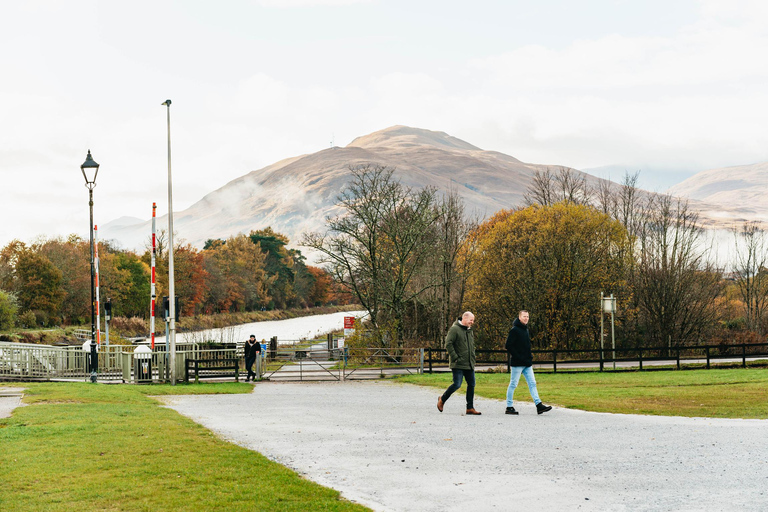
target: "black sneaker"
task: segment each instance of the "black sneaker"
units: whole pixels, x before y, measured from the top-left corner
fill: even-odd
[[[519,415],[519,413],[513,408],[515,407],[506,407],[505,414],[515,415]]]
[[[538,415],[549,411],[552,409],[552,406],[548,406],[541,402],[540,403],[536,405]]]

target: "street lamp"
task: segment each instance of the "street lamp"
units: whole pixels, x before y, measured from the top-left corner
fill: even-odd
[[[168,199],[169,203],[168,222],[168,233],[169,241],[168,245],[169,297],[169,313],[168,320],[170,344],[170,354],[171,382],[172,386],[176,384],[176,362],[175,319],[176,315],[175,306],[174,258],[173,223],[172,188],[171,157],[170,107],[172,102],[169,98],[161,104],[167,107],[167,146],[168,168]]]
[[[95,286],[94,233],[93,228],[94,224],[93,217],[93,189],[96,185],[96,179],[100,165],[94,161],[89,150],[86,159],[81,168],[89,193],[90,224],[89,228],[90,238],[90,257],[91,279],[91,334],[90,357],[90,367],[91,371],[90,378],[91,382],[95,383],[97,379],[98,363],[98,358],[96,341],[95,300]]]

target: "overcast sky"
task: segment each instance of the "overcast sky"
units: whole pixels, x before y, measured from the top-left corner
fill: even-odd
[[[88,195],[79,168],[89,148],[101,168],[94,194],[97,225],[125,216],[148,218],[155,200],[160,214],[167,213],[166,108],[160,103],[171,98],[174,209],[178,212],[233,179],[284,158],[347,144],[356,137],[397,124],[444,131],[484,149],[501,151],[527,162],[585,168],[612,166],[611,177],[619,179],[623,170],[641,170],[641,186],[660,191],[703,169],[768,161],[768,58],[768,3],[763,1],[626,0],[370,1],[341,0],[143,1],[121,2],[30,0],[0,6],[0,43],[4,49],[0,85],[0,247],[14,238],[88,233]]]

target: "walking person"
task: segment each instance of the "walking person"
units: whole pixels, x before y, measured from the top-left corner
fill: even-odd
[[[510,381],[506,396],[506,414],[516,415],[520,414],[513,408],[513,396],[521,375],[525,377],[532,398],[536,406],[538,414],[550,411],[553,407],[543,404],[538,395],[536,383],[532,366],[533,360],[531,349],[531,341],[528,328],[529,318],[529,312],[524,310],[519,312],[508,335],[505,347],[508,353],[510,362]]]
[[[245,365],[248,373],[246,383],[250,380],[256,381],[256,375],[252,368],[258,356],[259,358],[261,354],[261,345],[256,341],[256,337],[252,334],[249,339],[244,345]]]
[[[474,397],[475,379],[474,369],[475,365],[475,352],[474,333],[471,329],[474,322],[474,315],[470,312],[465,312],[449,329],[445,339],[445,346],[449,355],[449,364],[453,377],[453,382],[442,395],[438,398],[437,407],[439,411],[443,412],[444,405],[453,393],[461,387],[463,379],[467,380],[466,403],[466,415],[482,415],[474,407],[473,401]]]

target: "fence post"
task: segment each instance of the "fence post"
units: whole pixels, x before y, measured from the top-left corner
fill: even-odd
[[[599,370],[600,372],[604,371],[604,361],[603,350],[600,350],[599,353]]]
[[[556,373],[557,363],[557,350],[553,350],[553,373]]]
[[[642,348],[640,348],[638,349],[639,361],[639,370],[642,371],[643,367]]]
[[[742,344],[742,356],[743,358],[742,367],[746,368],[746,344]]]
[[[423,375],[424,371],[424,348],[420,348],[419,351],[420,359],[419,374]]]
[[[706,346],[706,365],[707,369],[710,369],[710,347],[708,346]]]
[[[426,350],[428,350],[428,358],[429,370],[429,374],[432,374],[433,372],[432,359],[433,359],[432,352],[432,348],[430,347]]]
[[[679,371],[681,367],[680,358],[680,350],[679,345],[677,348],[676,346],[677,364],[677,368]]]

